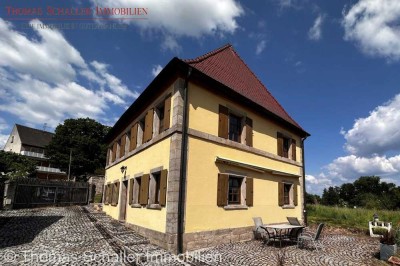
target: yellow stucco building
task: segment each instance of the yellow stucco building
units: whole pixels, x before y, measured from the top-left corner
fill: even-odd
[[[303,142],[310,135],[293,120],[251,71],[229,44],[212,52],[191,60],[172,59],[116,123],[108,135],[109,146],[107,159],[105,189],[103,200],[105,212],[114,218],[122,221],[150,239],[154,243],[176,253],[233,241],[252,239],[253,217],[262,217],[264,223],[284,223],[289,215],[303,219],[304,199],[304,175]]]

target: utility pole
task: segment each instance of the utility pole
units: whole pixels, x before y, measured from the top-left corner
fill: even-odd
[[[72,149],[70,149],[70,153],[69,164],[68,177],[68,181],[70,181],[70,175],[71,167],[72,153]]]

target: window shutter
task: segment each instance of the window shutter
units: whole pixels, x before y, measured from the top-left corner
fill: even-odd
[[[112,161],[113,163],[116,159],[117,146],[117,142],[114,142],[112,152]]]
[[[277,150],[278,156],[283,156],[283,136],[279,131],[277,134]]]
[[[144,137],[143,142],[147,142],[150,140],[151,140],[153,132],[153,123],[154,109],[150,109],[147,113],[145,119],[145,124]]]
[[[113,197],[112,199],[113,193],[113,186],[110,184],[108,184],[108,202],[109,204],[112,203]]]
[[[246,122],[246,145],[247,145],[251,147],[253,146],[253,123],[251,118],[246,117],[245,124]]]
[[[148,201],[148,195],[149,185],[149,181],[150,175],[148,174],[144,174],[141,179],[140,196],[139,203],[142,205],[147,205]]]
[[[116,185],[116,204],[118,204],[119,198],[119,194],[120,182],[117,182]]]
[[[103,191],[104,199],[104,204],[108,204],[108,187],[106,184],[104,187],[104,193]]]
[[[135,123],[131,129],[130,136],[130,144],[129,151],[131,151],[135,149],[137,145],[137,137],[138,127],[138,123]]]
[[[217,201],[217,206],[222,207],[220,206],[225,206],[227,205],[228,189],[228,183],[229,175],[227,174],[218,174],[218,182]]]
[[[293,158],[291,159],[296,161],[296,141],[297,140],[293,139],[291,141],[292,157]]]
[[[229,115],[229,111],[227,107],[220,105],[219,106],[219,125],[218,136],[224,138],[228,139],[228,127]]]
[[[293,202],[296,207],[298,204],[298,196],[297,185],[295,184],[293,184]]]
[[[133,192],[134,180],[133,178],[129,180],[129,189],[128,200],[130,206],[133,202]]]
[[[164,107],[164,130],[170,128],[170,119],[171,103],[171,96],[170,96],[165,100]]]
[[[167,171],[166,169],[161,171],[160,180],[160,196],[159,203],[161,206],[165,206],[166,204],[166,199],[167,183],[167,179],[168,169]]]
[[[280,182],[278,184],[278,204],[279,206],[283,206],[284,204],[284,183]]]
[[[126,138],[126,134],[123,134],[122,138],[121,136],[120,147],[120,156],[118,157],[122,158],[125,154]]]
[[[249,206],[253,206],[253,178],[246,177],[246,205]]]

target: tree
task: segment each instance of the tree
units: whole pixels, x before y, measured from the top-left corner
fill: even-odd
[[[77,119],[66,119],[63,124],[58,125],[55,131],[55,135],[45,150],[45,153],[52,163],[56,165],[64,171],[68,172],[70,159],[70,152],[72,154],[70,177],[74,176],[85,180],[87,175],[93,173],[99,168],[104,168],[105,164],[107,147],[105,141],[105,137],[110,128],[101,124],[94,120],[89,118],[79,118]]]
[[[306,192],[305,195],[305,200],[306,204],[319,204],[321,201],[321,197],[319,195],[311,194],[310,194]]]
[[[0,151],[0,177],[3,178],[11,178],[11,179],[19,177],[31,177],[35,176],[36,170],[36,162],[28,157],[16,153],[10,152]]]
[[[336,187],[329,187],[327,190],[326,187],[323,191],[322,199],[322,203],[325,205],[337,205],[339,204],[340,194],[340,188],[335,186]]]

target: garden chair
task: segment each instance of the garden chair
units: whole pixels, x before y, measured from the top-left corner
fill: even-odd
[[[287,237],[288,237],[290,241],[296,242],[297,241],[300,234],[302,233],[303,229],[304,228],[294,228],[296,229],[291,229],[288,233]],[[301,224],[297,218],[295,217],[287,217],[289,224],[294,225],[301,225]]]
[[[305,241],[306,242],[312,242],[317,251],[319,246],[322,250],[323,248],[323,246],[321,240],[320,242],[320,237],[324,224],[322,223],[321,222],[318,226],[316,233],[314,235],[310,233],[301,233],[299,236],[297,240],[297,245],[298,247],[302,247]]]
[[[264,243],[268,245],[271,240],[276,240],[276,237],[275,232],[271,232],[266,229],[262,227],[264,225],[261,217],[253,217],[253,219],[255,226],[253,230],[255,237],[257,240],[257,235],[260,234],[261,238],[264,242]]]

